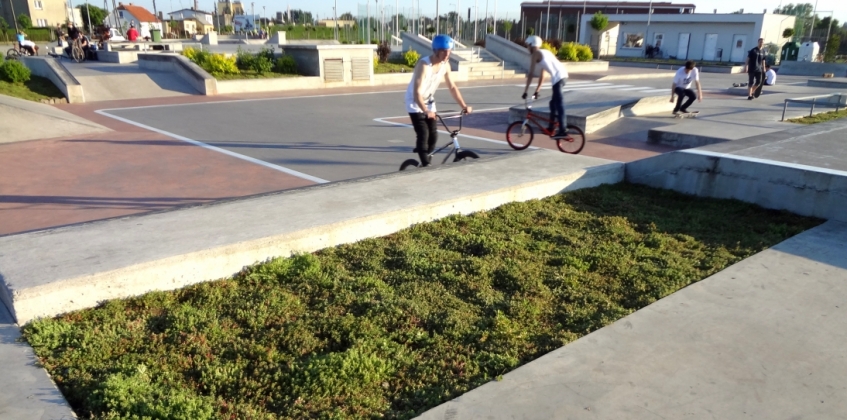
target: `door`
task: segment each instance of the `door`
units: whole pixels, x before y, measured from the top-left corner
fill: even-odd
[[[677,55],[677,59],[682,60],[687,59],[688,55],[689,46],[690,38],[690,33],[679,33],[679,39]]]
[[[706,34],[704,47],[703,52],[703,61],[715,61],[716,57],[717,42],[718,38],[718,34]]]
[[[733,41],[731,54],[730,61],[735,62],[745,62],[746,58],[746,52],[745,48],[746,44],[746,35],[733,35]]]

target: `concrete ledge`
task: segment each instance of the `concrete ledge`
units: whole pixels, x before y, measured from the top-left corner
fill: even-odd
[[[719,122],[701,119],[698,118],[692,119],[682,119],[676,124],[653,128],[648,130],[648,142],[680,148],[695,148],[730,141],[734,141],[793,128],[792,124],[776,122],[762,122],[760,126],[732,126]],[[670,108],[667,113],[670,114]]]
[[[837,77],[847,77],[847,64],[831,63],[803,62],[801,61],[784,61],[780,63],[778,75],[782,76],[787,75],[812,76],[821,77],[825,73],[833,73]]]
[[[405,73],[398,73],[378,74],[374,74],[374,80],[373,85],[377,86],[380,85],[408,84],[411,80],[412,72],[407,72]]]
[[[663,112],[671,113],[674,104],[668,102],[666,96],[646,97],[612,97],[594,92],[584,91],[565,91],[565,106],[567,117],[567,123],[578,126],[587,134],[596,132],[623,117],[645,115]],[[526,118],[526,110],[522,104],[509,108],[509,124]],[[532,112],[546,118],[550,118],[549,106],[535,106]]]
[[[624,75],[610,75],[604,76],[596,80],[597,82],[619,80],[627,80],[646,79],[665,78],[670,79],[674,77],[674,72],[657,72],[655,73],[634,74]]]
[[[19,324],[41,317],[94,306],[105,300],[131,296],[154,290],[169,290],[196,283],[230,276],[246,266],[275,256],[287,256],[294,252],[310,252],[331,246],[389,234],[414,224],[430,221],[454,214],[466,214],[494,208],[506,203],[541,198],[567,191],[622,181],[624,174],[623,163],[544,150],[535,150],[467,163],[447,165],[344,182],[340,182],[154,214],[120,218],[0,238],[0,276],[3,282],[0,295]]]
[[[169,54],[143,53],[138,55],[138,64],[140,68],[161,71],[167,71],[175,73],[179,76],[200,93],[209,96],[218,94],[217,80],[203,69],[183,56],[175,54]]]
[[[217,90],[218,94],[246,93],[263,92],[279,91],[301,89],[309,89],[324,88],[325,84],[321,77],[315,76],[309,77],[303,76],[301,77],[271,78],[255,79],[227,80],[217,81]]]
[[[807,85],[811,87],[821,87],[830,88],[843,89],[847,90],[847,79],[811,79],[807,81]]]
[[[602,72],[608,71],[609,65],[608,61],[595,60],[590,61],[582,62],[562,62],[565,66],[569,74],[570,73],[579,73]]]
[[[58,60],[48,57],[38,57],[24,56],[20,59],[26,67],[31,70],[31,74],[49,79],[56,87],[64,93],[69,103],[85,103],[83,87],[78,81]]]
[[[121,63],[119,64],[138,62],[138,51],[128,50],[124,51],[120,50],[104,51],[106,50],[98,50],[97,53],[98,60],[104,62],[117,63]]]
[[[641,62],[621,61],[609,60],[610,66],[621,67],[646,68],[660,70],[669,70],[674,71],[685,65],[681,64],[675,64],[657,63]],[[708,73],[718,73],[735,74],[744,72],[744,66],[705,66],[697,65],[697,67],[701,72]],[[694,63],[698,63],[696,59]]]

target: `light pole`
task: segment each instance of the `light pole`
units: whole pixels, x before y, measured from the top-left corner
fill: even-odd
[[[549,21],[551,6],[551,0],[548,0],[547,17],[546,21],[545,36],[546,38],[550,38],[549,33]]]
[[[254,2],[251,2],[251,13],[252,27],[255,31],[255,19],[254,6]]]
[[[809,41],[811,41],[812,33],[814,27],[816,10],[818,2],[816,1],[812,15],[812,23],[810,27],[809,37]]]
[[[646,28],[645,33],[645,38],[642,42],[646,51],[647,41],[649,38],[649,27],[651,22],[652,10],[652,0],[650,0],[648,12],[648,19]]]
[[[478,26],[477,28],[478,22],[478,10],[479,12],[478,4],[478,0],[475,0],[474,12],[475,16],[474,23],[474,42],[478,41],[477,40],[478,34]]]
[[[365,28],[367,33],[366,35],[367,43],[369,44],[371,43],[370,34],[370,10],[369,6],[370,0],[368,0],[367,3],[367,8],[366,13],[367,19]]]
[[[333,10],[335,29],[335,39],[338,40],[338,30],[337,11],[336,12],[337,4],[337,0],[335,2],[335,7],[334,5]]]
[[[439,5],[440,1],[438,0],[436,0],[436,32],[434,33],[439,34],[440,32],[440,24]]]

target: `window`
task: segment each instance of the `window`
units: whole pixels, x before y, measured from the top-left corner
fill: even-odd
[[[639,48],[643,47],[644,37],[643,33],[623,33],[623,44],[622,48]]]
[[[43,4],[41,0],[35,0],[34,3],[34,5],[35,9],[39,10],[43,10]]]
[[[655,33],[654,36],[654,40],[653,45],[657,48],[661,48],[663,43],[664,34],[662,33]]]
[[[36,26],[39,27],[46,27],[48,26],[47,21],[46,19],[37,19]]]

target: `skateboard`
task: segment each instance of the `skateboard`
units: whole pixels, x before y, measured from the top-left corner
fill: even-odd
[[[678,119],[687,118],[695,118],[699,113],[699,111],[691,111],[693,112],[675,114],[677,115],[673,116]]]
[[[760,94],[761,96],[763,85],[764,87],[764,73],[761,78],[761,81],[759,85],[755,88],[754,95],[755,98],[759,98]]]

